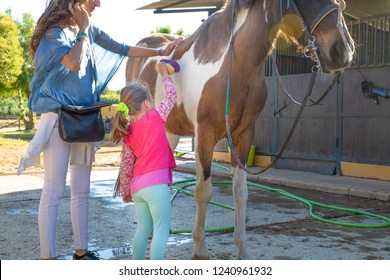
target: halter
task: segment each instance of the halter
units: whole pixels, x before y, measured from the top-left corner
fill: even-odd
[[[351,47],[348,43],[345,35],[342,29],[343,29],[342,11],[345,9],[345,4],[344,0],[334,0],[334,2],[328,5],[320,11],[314,16],[304,16],[301,11],[297,2],[301,5],[305,5],[299,2],[303,0],[287,0],[287,8],[288,10],[291,2],[295,12],[302,20],[304,26],[303,31],[307,36],[308,40],[308,45],[304,47],[304,56],[311,59],[317,64],[312,67],[312,72],[321,72],[322,68],[318,53],[318,47],[315,42],[316,40],[314,35],[312,34],[318,25],[327,15],[333,11],[337,10],[338,14],[338,18],[337,25],[344,44],[346,48],[352,51]],[[282,16],[283,14],[283,0],[280,0],[280,12]],[[310,4],[304,3],[308,6]],[[282,18],[282,25],[283,23],[283,17]]]

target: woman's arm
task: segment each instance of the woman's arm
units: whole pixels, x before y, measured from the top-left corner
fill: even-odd
[[[89,18],[88,13],[83,5],[82,6],[79,2],[74,5],[71,3],[69,3],[68,8],[69,12],[72,14],[73,18],[79,27],[79,31],[77,34],[77,39],[75,40],[75,44],[71,47],[70,51],[63,57],[62,62],[65,67],[72,71],[79,71],[82,63],[83,57],[85,55],[88,42],[87,31],[89,24]]]
[[[169,56],[178,44],[182,41],[183,37],[179,37],[170,43],[166,46],[158,49],[135,46],[130,47],[130,48],[127,54],[128,57],[141,57],[162,56]]]

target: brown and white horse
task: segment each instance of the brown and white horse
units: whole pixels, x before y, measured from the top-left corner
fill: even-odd
[[[229,123],[233,143],[241,162],[245,162],[254,136],[255,123],[266,101],[267,90],[263,77],[263,64],[272,51],[278,37],[284,35],[303,45],[309,36],[312,43],[309,51],[317,62],[317,69],[330,74],[341,71],[351,62],[354,50],[354,45],[341,14],[345,4],[343,0],[229,0],[221,11],[215,13],[202,23],[196,32],[184,40],[175,50],[170,58],[178,61],[182,70],[172,76],[178,93],[177,104],[167,119],[166,130],[172,146],[176,146],[179,136],[195,136],[196,173],[197,181],[195,191],[197,206],[196,220],[192,233],[195,244],[192,259],[204,259],[208,258],[205,246],[205,223],[206,209],[211,198],[212,186],[210,173],[214,148],[217,142],[227,136],[225,117],[225,104],[228,82],[231,77]],[[231,164],[233,181],[235,212],[234,240],[237,246],[237,259],[249,258],[246,251],[246,231],[247,175],[232,155]],[[160,81],[154,67],[158,57],[148,59],[130,58],[127,63],[126,81],[137,79],[147,82],[155,96],[157,104],[164,97]],[[153,35],[141,40],[139,46],[158,47],[168,44],[174,37],[169,35]]]

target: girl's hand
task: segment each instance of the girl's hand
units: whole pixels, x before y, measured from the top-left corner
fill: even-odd
[[[181,36],[171,42],[166,46],[165,47],[160,49],[159,53],[163,56],[169,56],[173,51],[178,44],[180,44],[183,39],[183,37]]]
[[[164,62],[158,62],[157,65],[158,72],[160,73],[162,77],[165,77],[169,75],[166,65]]]
[[[122,201],[125,203],[129,203],[133,202],[132,195],[130,194],[122,194]]]
[[[68,5],[68,9],[71,14],[72,14],[73,18],[81,31],[85,31],[88,27],[90,23],[89,20],[89,14],[84,5],[79,2],[73,5],[71,2]]]

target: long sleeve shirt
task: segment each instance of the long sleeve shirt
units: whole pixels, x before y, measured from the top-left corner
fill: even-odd
[[[175,104],[177,99],[177,94],[172,80],[169,76],[162,79],[166,96],[156,108],[148,112],[139,120],[129,125],[128,130],[130,132],[124,140],[122,151],[122,159],[119,172],[120,190],[122,195],[134,194],[141,189],[146,187],[165,183],[172,186],[172,169],[177,166],[174,161],[173,154],[165,135],[165,122],[168,116]],[[141,136],[136,134],[139,128],[147,139],[140,139]],[[154,134],[158,134],[156,138],[152,138]],[[159,143],[163,146],[156,147]],[[154,123],[148,123],[151,119]],[[151,139],[157,139],[152,143]]]

